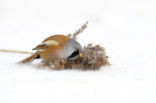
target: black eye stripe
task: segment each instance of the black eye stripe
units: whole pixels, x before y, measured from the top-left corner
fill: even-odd
[[[79,51],[77,50],[75,51],[71,54],[72,55],[68,57],[68,59],[76,56],[79,55]]]

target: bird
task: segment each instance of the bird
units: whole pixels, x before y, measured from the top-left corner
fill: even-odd
[[[41,58],[44,62],[49,63],[59,59],[66,60],[71,59],[75,57],[81,57],[82,59],[83,55],[83,52],[82,47],[80,43],[74,39],[67,37],[69,36],[59,34],[53,35],[49,37],[44,40],[38,45],[35,48],[31,49],[37,51],[30,56],[20,61],[19,63],[27,63],[33,61],[33,60]]]

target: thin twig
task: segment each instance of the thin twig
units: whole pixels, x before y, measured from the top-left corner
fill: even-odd
[[[24,51],[16,50],[12,50],[0,49],[0,52],[12,53],[25,54],[34,54],[31,52]]]

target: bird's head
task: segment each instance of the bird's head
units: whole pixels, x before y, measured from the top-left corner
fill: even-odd
[[[71,39],[69,39],[64,46],[61,53],[62,58],[66,59],[70,59],[75,57],[79,57],[77,56],[82,57],[83,57],[83,53],[82,46],[80,45],[81,44],[76,41],[77,40]]]

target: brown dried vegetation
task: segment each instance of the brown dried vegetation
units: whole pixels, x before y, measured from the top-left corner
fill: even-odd
[[[45,63],[47,64],[43,64],[42,67],[46,66],[50,68],[51,69],[59,70],[62,69],[75,69],[90,70],[96,70],[100,69],[100,67],[108,65],[110,65],[109,61],[108,60],[108,56],[106,56],[105,49],[99,45],[92,46],[94,45],[91,44],[89,44],[83,48],[83,56],[82,58],[78,57],[70,60],[56,60],[52,63],[50,64],[52,65]]]

